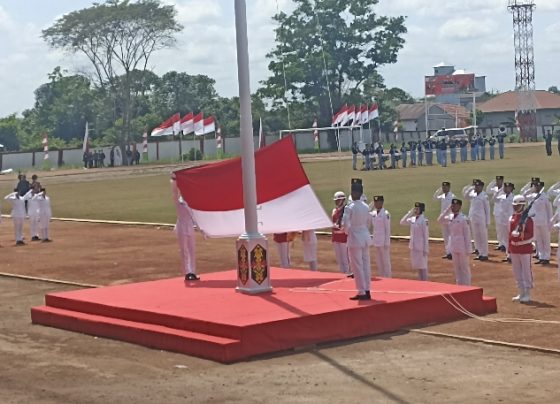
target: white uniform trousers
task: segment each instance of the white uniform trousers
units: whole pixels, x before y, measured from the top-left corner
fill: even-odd
[[[518,289],[522,289],[526,288],[529,289],[533,288],[533,279],[531,265],[531,254],[515,254],[513,253],[509,256],[511,257],[513,273],[517,284]]]
[[[36,237],[40,234],[38,234],[39,224],[39,216],[35,215],[31,215],[30,217],[29,215],[30,225],[30,230],[31,238]]]
[[[23,234],[24,218],[22,217],[12,217],[12,220],[14,227],[15,238],[16,242],[19,241],[23,241]]]
[[[534,232],[535,238],[538,257],[541,260],[550,260],[551,252],[551,238],[550,231],[548,225],[534,225]]]
[[[509,223],[504,223],[504,224],[496,222],[496,229],[497,239],[499,243],[499,245],[507,247],[506,248],[506,254],[509,246]]]
[[[442,233],[442,237],[444,241],[445,253],[446,255],[450,254],[449,247],[449,236],[450,238],[449,229],[449,225],[447,224],[443,224],[441,225]]]
[[[390,256],[390,246],[374,246],[374,250],[376,262],[378,276],[388,278],[392,278],[392,270]]]
[[[192,273],[196,274],[195,251],[195,238],[194,234],[190,235],[183,234],[179,232],[178,237],[180,250],[180,254],[185,274]]]
[[[345,273],[349,273],[349,265],[348,248],[346,243],[334,242],[333,241],[333,245],[335,253],[336,260],[339,267],[340,272]]]
[[[43,240],[49,239],[49,224],[50,220],[45,218],[46,219],[41,218],[39,222],[39,226],[40,238]]]
[[[276,242],[278,252],[280,261],[280,267],[283,268],[290,268],[290,259],[289,242]]]
[[[462,285],[471,286],[471,272],[469,262],[469,254],[464,252],[452,252],[452,261],[457,285]]]
[[[474,240],[475,248],[479,251],[479,255],[486,257],[488,256],[488,236],[487,227],[485,223],[471,222],[471,227],[472,235]]]
[[[369,251],[369,247],[349,247],[348,251],[351,269],[354,275],[354,278],[358,294],[364,294],[365,292],[370,290],[371,276],[370,258]]]

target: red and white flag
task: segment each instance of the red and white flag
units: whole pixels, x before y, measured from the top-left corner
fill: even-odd
[[[346,124],[354,121],[355,117],[355,109],[356,109],[355,105],[351,105],[347,110],[347,112],[346,117],[342,120],[341,121],[341,126],[347,125]]]
[[[143,153],[147,153],[148,151],[148,136],[146,130],[143,134]]]
[[[301,165],[291,135],[280,140],[255,152],[255,162],[259,231],[264,234],[278,233],[316,229],[330,227],[332,223],[317,198]],[[236,158],[220,162],[176,171],[177,184],[184,199],[191,209],[196,223],[203,232],[211,237],[231,237],[242,234],[245,230],[241,158]],[[210,193],[213,197],[207,198]]]
[[[187,135],[193,132],[194,132],[194,122],[193,120],[194,116],[192,112],[190,112],[181,119],[180,124],[180,128],[183,133],[183,135]]]
[[[265,146],[266,144],[266,140],[264,135],[262,122],[262,118],[259,118],[259,133],[258,148],[261,148]]]
[[[315,118],[312,125],[313,129],[314,141],[315,150],[319,148],[319,135],[317,118]]]
[[[203,134],[204,128],[204,119],[203,112],[200,112],[200,113],[194,116],[193,119],[193,126],[195,135],[199,135]]]
[[[348,107],[345,103],[345,105],[341,107],[341,109],[337,112],[333,118],[332,125],[333,126],[341,125],[341,122],[347,118],[348,111]]]
[[[197,129],[196,123],[195,126],[195,135],[199,136],[214,132],[216,128],[215,127],[215,123],[214,118],[211,116],[207,118],[202,120],[202,125]]]
[[[367,104],[362,104],[360,108],[361,114],[361,118],[359,122],[357,122],[361,125],[363,125],[369,122],[369,115],[368,108]]]
[[[151,136],[160,136],[173,135],[179,133],[180,129],[180,115],[181,114],[177,113],[165,121],[159,126],[152,130]]]
[[[82,150],[83,148],[83,154],[89,152],[90,141],[89,136],[88,122],[86,121],[84,138],[83,139],[83,145]]]
[[[368,118],[370,121],[374,119],[379,118],[379,110],[378,105],[377,103],[373,103],[370,107],[368,114]]]
[[[48,155],[49,150],[48,145],[48,136],[45,132],[42,142],[44,155],[44,160],[45,160],[49,158],[49,153]]]
[[[218,126],[217,130],[216,131],[216,148],[218,149],[222,149],[223,146],[221,132],[221,126]]]

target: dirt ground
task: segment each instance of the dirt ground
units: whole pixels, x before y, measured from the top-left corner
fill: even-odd
[[[560,359],[557,355],[404,332],[271,355],[232,365],[224,365],[200,359],[30,324],[29,307],[42,304],[45,293],[78,288],[73,286],[1,276],[0,281],[0,403],[163,403],[259,403],[273,400],[280,403],[369,402],[383,403],[466,402],[558,402],[560,395],[556,390]],[[5,219],[0,225],[0,272],[97,285],[107,285],[180,276],[177,242],[169,227],[126,226],[52,221],[53,244],[32,243],[15,248],[10,219]],[[472,261],[473,283],[484,288],[485,294],[497,297],[499,312],[486,319],[522,318],[559,321],[560,290],[556,266],[533,268],[536,284],[533,305],[513,304],[510,299],[515,289],[510,266],[500,262],[502,253],[492,255],[487,263]],[[508,323],[470,319],[441,325],[420,327],[425,330],[538,346],[560,350],[560,324],[516,322]],[[234,240],[205,240],[197,239],[197,265],[200,274],[234,268]],[[454,282],[450,262],[440,258],[443,251],[441,243],[431,243],[430,280],[441,282]],[[396,277],[415,278],[410,268],[406,241],[394,241],[392,245],[393,271]],[[334,256],[328,237],[319,237],[319,266],[321,271],[337,271]],[[300,241],[296,240],[292,254],[294,267],[304,268]],[[277,253],[271,244],[271,265],[277,265]]]

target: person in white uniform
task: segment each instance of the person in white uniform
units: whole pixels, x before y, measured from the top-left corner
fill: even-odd
[[[49,237],[49,227],[50,221],[52,217],[52,212],[50,200],[50,197],[46,195],[46,189],[42,188],[40,192],[33,197],[33,200],[36,200],[38,204],[39,218],[39,224],[38,222],[39,231],[42,242],[47,243],[52,241]]]
[[[37,182],[35,182],[31,189],[23,196],[24,201],[27,201],[27,215],[29,216],[30,230],[30,236],[31,241],[40,241],[39,232],[39,204],[38,200],[34,198],[40,191],[40,184]]]
[[[177,214],[177,220],[175,230],[178,238],[181,257],[186,281],[192,281],[201,279],[196,274],[195,247],[194,221],[192,215],[191,209],[181,195],[176,183],[176,178],[174,173],[171,177],[172,192]]]
[[[471,237],[469,225],[467,217],[461,211],[463,202],[459,199],[453,198],[450,205],[437,219],[439,223],[447,223],[449,228],[449,237],[450,248],[456,281],[457,285],[471,285],[471,273],[469,260],[471,245]]]
[[[544,188],[544,182],[540,181],[534,183],[532,188],[533,192],[528,195],[527,199],[531,204],[531,208],[528,214],[533,218],[534,228],[534,233],[538,260],[535,264],[541,264],[546,265],[550,264],[551,248],[551,231],[550,222],[553,216],[552,205]]]
[[[348,274],[350,273],[347,241],[347,236],[342,227],[342,220],[346,205],[346,197],[343,191],[336,191],[333,198],[335,205],[335,207],[332,212],[332,222],[333,222],[331,239],[335,253],[335,255],[340,272]]]
[[[512,264],[512,269],[516,282],[519,294],[512,298],[512,301],[527,303],[531,301],[531,291],[534,285],[531,264],[532,243],[534,235],[534,224],[532,219],[525,208],[526,198],[522,195],[516,195],[513,200],[513,206],[514,212],[510,220],[509,244],[509,248]]]
[[[499,244],[505,248],[506,257],[501,262],[511,262],[508,248],[509,242],[509,220],[513,213],[513,206],[512,204],[514,196],[513,192],[515,188],[514,184],[510,182],[505,182],[503,185],[502,191],[498,196],[494,197],[494,216]]]
[[[391,226],[390,216],[389,212],[384,207],[384,199],[383,195],[373,196],[373,209],[371,213],[373,228],[372,243],[374,250],[378,275],[381,277],[392,278],[392,273],[390,250]]]
[[[467,192],[465,194],[465,198],[470,200],[470,205],[468,217],[471,225],[471,229],[474,240],[476,251],[478,251],[478,255],[474,260],[488,261],[488,227],[490,223],[490,208],[488,196],[484,190],[484,183],[479,179],[475,179],[473,188],[469,187]]]
[[[26,214],[25,207],[25,203],[24,199],[20,196],[17,190],[13,190],[15,191],[7,195],[4,199],[11,203],[12,207],[11,214],[12,221],[14,226],[14,231],[15,235],[16,245],[25,245],[23,238],[23,226]]]
[[[433,199],[440,202],[440,214],[441,214],[449,209],[452,200],[456,196],[450,191],[451,185],[449,181],[443,181],[441,187],[434,192]],[[449,228],[448,223],[444,221],[445,222],[440,222],[442,232],[442,236],[444,243],[445,251],[445,255],[441,258],[449,259],[453,258],[449,248]]]
[[[557,211],[553,216],[550,223],[553,230],[555,230],[558,232],[558,236],[559,244],[560,244],[560,210],[557,210]],[[558,273],[558,277],[560,281],[560,246],[557,249],[557,253],[556,255],[557,259]]]
[[[410,239],[409,244],[411,264],[412,269],[417,269],[419,280],[428,281],[428,264],[429,242],[429,235],[428,220],[424,217],[425,204],[420,202],[416,202],[413,208],[406,213],[400,221],[400,225],[410,226]]]
[[[500,225],[499,219],[501,216],[501,210],[504,204],[500,204],[498,199],[504,192],[504,176],[499,175],[487,185],[486,190],[490,202],[494,204],[492,209],[498,245],[494,249],[498,251],[506,251],[507,237],[507,230],[505,235],[503,234],[504,224]],[[505,224],[507,226],[509,215]],[[511,202],[510,200],[509,206],[511,206]]]
[[[370,286],[371,282],[371,266],[369,250],[370,240],[369,228],[371,227],[372,218],[370,214],[368,206],[361,198],[363,191],[363,187],[361,179],[353,178],[351,185],[351,192],[352,202],[345,209],[342,221],[342,226],[348,237],[347,241],[351,270],[353,274],[358,294],[350,298],[352,300],[371,300]]]
[[[302,232],[303,261],[308,263],[310,270],[315,271],[317,270],[317,238],[316,234],[314,230],[306,230]]]

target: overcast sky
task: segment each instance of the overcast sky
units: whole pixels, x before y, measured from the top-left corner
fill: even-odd
[[[486,77],[487,89],[505,91],[513,88],[515,83],[512,17],[506,7],[508,0],[380,0],[379,13],[387,15],[405,15],[408,32],[404,49],[400,53],[398,63],[382,68],[387,85],[400,87],[418,97],[423,96],[423,76],[433,72],[432,66],[445,62]],[[0,0],[0,118],[33,107],[34,91],[39,85],[48,81],[47,75],[58,65],[72,73],[90,68],[82,58],[64,55],[47,47],[40,37],[41,30],[52,25],[57,18],[69,12],[91,6],[92,0]],[[160,75],[171,70],[183,71],[192,74],[205,74],[215,79],[218,92],[223,96],[237,95],[237,72],[236,68],[233,0],[164,0],[177,6],[179,21],[186,27],[179,35],[176,49],[159,52],[151,61],[153,69]],[[535,0],[534,28],[536,87],[542,90],[554,85],[560,86],[560,0]],[[274,37],[272,16],[277,10],[290,11],[291,0],[247,0],[249,28],[252,91],[257,90],[258,82],[268,76],[266,54],[273,46]]]

